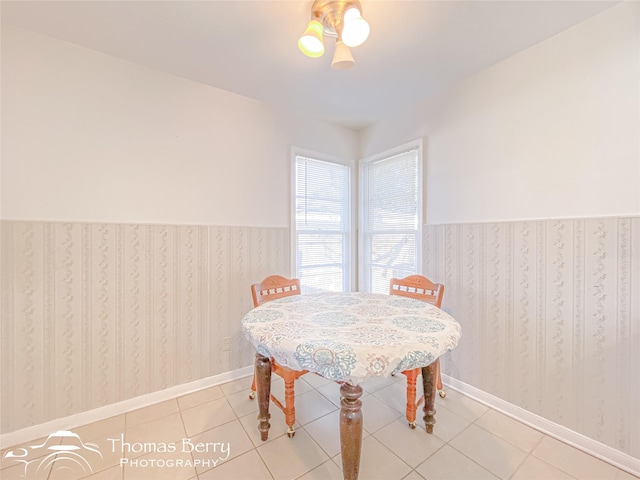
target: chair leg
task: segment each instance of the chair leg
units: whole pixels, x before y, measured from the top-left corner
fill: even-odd
[[[445,398],[446,396],[446,392],[444,391],[441,376],[440,361],[439,357],[436,361],[436,373],[437,385],[437,389],[441,398]]]
[[[296,377],[294,371],[285,371],[283,375],[285,387],[285,407],[284,411],[285,417],[285,421],[288,426],[287,434],[291,439],[295,434],[294,426],[295,420],[295,405],[294,401],[295,397],[294,384]]]
[[[416,400],[416,385],[417,377],[420,373],[420,369],[414,369],[401,372],[407,377],[407,389],[406,418],[409,424],[412,429],[416,428],[416,413],[417,409]]]
[[[254,372],[253,378],[252,382],[251,389],[249,396],[249,399],[254,399],[256,395],[256,381],[255,370]]]

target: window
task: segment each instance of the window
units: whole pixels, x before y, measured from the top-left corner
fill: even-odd
[[[365,292],[388,293],[390,278],[415,274],[421,272],[422,204],[422,147],[420,140],[373,158],[363,160],[360,169],[360,290]]]
[[[316,293],[322,291],[349,291],[351,287],[351,249],[352,237],[350,167],[340,164],[294,153],[294,166],[293,193],[294,197],[293,230],[295,276],[301,280],[301,293]]]

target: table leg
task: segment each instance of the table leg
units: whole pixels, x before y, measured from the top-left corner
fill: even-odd
[[[362,395],[362,388],[358,385],[352,385],[348,383],[343,383],[340,389],[341,396],[340,433],[341,448],[343,471],[343,478],[346,480],[357,480],[359,471],[362,441],[362,403],[359,399]]]
[[[436,422],[435,417],[436,410],[435,409],[435,402],[437,381],[436,374],[437,367],[435,361],[431,364],[422,368],[422,372],[424,393],[424,405],[423,409],[424,415],[423,420],[424,420],[427,433],[433,433],[433,428]]]
[[[258,428],[260,432],[262,441],[267,441],[270,425],[269,421],[270,417],[269,411],[271,379],[271,363],[269,358],[260,354],[256,353],[255,366],[255,373],[257,393],[259,405],[259,414],[258,416],[259,424]]]

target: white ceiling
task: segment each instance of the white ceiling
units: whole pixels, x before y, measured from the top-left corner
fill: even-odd
[[[312,0],[156,1],[4,1],[0,2],[2,23],[16,25],[153,68],[286,108],[307,111],[317,116],[350,128],[361,128],[411,104],[419,103],[454,83],[568,28],[616,4],[617,0],[546,0],[398,1],[362,0],[363,14],[372,28],[367,43],[352,50],[356,64],[350,70],[335,71],[330,68],[334,40],[327,39],[325,55],[319,59],[306,58],[297,48],[297,40],[309,19]]]

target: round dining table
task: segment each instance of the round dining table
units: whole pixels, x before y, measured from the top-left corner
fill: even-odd
[[[406,370],[422,368],[424,395],[424,420],[427,432],[432,433],[435,422],[436,371],[434,362],[438,357],[457,346],[461,333],[461,326],[452,316],[431,304],[410,298],[392,295],[352,292],[333,292],[310,295],[294,295],[267,302],[253,309],[243,317],[242,326],[245,336],[256,348],[255,372],[259,404],[258,427],[263,441],[268,438],[271,361],[293,370],[313,372],[340,384],[341,403],[340,432],[344,480],[357,480],[359,470],[362,438],[361,383],[367,379],[376,376],[387,377]]]

